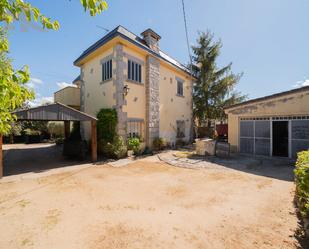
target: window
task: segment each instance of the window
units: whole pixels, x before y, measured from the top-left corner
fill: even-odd
[[[142,82],[141,77],[141,64],[135,62],[131,60],[128,60],[128,79],[134,81],[141,83]]]
[[[110,60],[112,59],[108,60],[102,63],[102,81],[106,81],[112,78],[112,60]]]
[[[139,120],[136,120],[132,119],[134,120],[129,120],[127,123],[127,137],[130,138],[138,138],[142,139],[143,135],[143,121]]]
[[[184,138],[185,136],[185,121],[183,120],[178,120],[177,122],[176,120],[177,130],[177,138]]]
[[[180,96],[184,96],[183,93],[183,82],[179,80],[177,80],[177,95]]]

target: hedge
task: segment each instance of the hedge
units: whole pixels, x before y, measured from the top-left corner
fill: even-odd
[[[98,118],[97,125],[97,135],[98,141],[103,140],[107,142],[113,142],[114,138],[117,134],[116,131],[116,127],[118,122],[117,117],[117,113],[115,109],[111,109],[107,108],[108,109],[102,109],[98,112],[97,117]]]
[[[297,156],[296,167],[294,171],[295,174],[296,192],[298,204],[299,209],[304,218],[309,218],[309,150],[307,151],[299,152]]]

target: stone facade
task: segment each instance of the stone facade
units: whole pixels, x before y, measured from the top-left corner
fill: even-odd
[[[114,98],[116,101],[116,105],[113,107],[116,109],[117,113],[118,120],[117,131],[118,135],[122,136],[125,141],[126,141],[127,135],[127,113],[123,111],[123,106],[127,104],[123,94],[124,83],[125,79],[125,70],[126,66],[124,61],[124,57],[123,46],[120,44],[118,44],[114,47],[113,52],[113,59],[115,62],[116,66],[114,74],[113,83],[116,89],[116,91],[114,94]]]
[[[158,40],[154,38],[149,34],[146,34],[148,35],[144,37],[145,40],[147,45],[154,51],[157,52],[159,52],[159,44]]]
[[[152,147],[152,145],[154,138],[159,137],[160,109],[159,85],[160,81],[160,63],[158,59],[152,56],[148,56],[146,63],[146,138],[146,142],[147,146]]]
[[[159,35],[152,30],[151,29],[147,29],[141,34],[143,37],[146,43],[149,47],[152,50],[157,53],[159,53],[160,49],[159,48],[159,40],[162,38]]]

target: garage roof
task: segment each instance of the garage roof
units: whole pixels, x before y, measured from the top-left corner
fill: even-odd
[[[299,88],[274,94],[263,97],[250,100],[240,103],[233,105],[230,106],[225,108],[225,110],[231,109],[237,107],[239,107],[254,103],[271,99],[273,98],[285,96],[291,94],[305,91],[309,91],[309,86],[304,86]]]
[[[94,121],[98,120],[94,117],[85,113],[65,105],[57,102],[52,104],[41,106],[36,107],[18,111],[13,111],[15,112],[11,113],[16,115],[18,120],[24,120],[47,121]]]

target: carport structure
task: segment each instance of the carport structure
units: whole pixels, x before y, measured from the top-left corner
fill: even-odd
[[[96,118],[92,116],[80,111],[73,108],[57,102],[52,104],[32,108],[13,112],[16,116],[18,121],[64,121],[65,138],[69,137],[70,131],[70,121],[86,121],[91,122],[91,156],[92,162],[97,162],[97,130],[96,126],[97,120]],[[1,154],[0,163],[0,179],[3,175],[3,169],[2,146],[2,139],[1,137],[0,148],[0,156]]]

